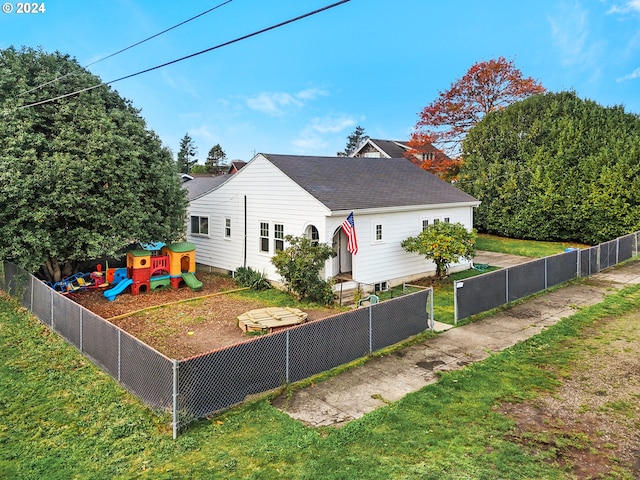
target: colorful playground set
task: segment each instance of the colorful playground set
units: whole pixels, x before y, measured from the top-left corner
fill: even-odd
[[[102,271],[101,265],[98,265],[95,272],[87,273],[77,273],[51,286],[56,290],[62,293],[68,293],[84,289],[113,287],[104,291],[104,295],[109,301],[113,301],[118,295],[130,288],[131,295],[137,295],[142,292],[147,292],[162,287],[178,288],[182,282],[189,287],[197,291],[204,285],[195,277],[195,245],[189,242],[181,242],[167,245],[160,243],[142,245],[143,249],[129,250],[126,255],[126,267],[116,268],[106,268],[106,272]]]

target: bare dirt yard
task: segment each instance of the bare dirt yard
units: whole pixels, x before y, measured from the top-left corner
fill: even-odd
[[[224,293],[239,289],[232,278],[224,276],[198,272],[197,277],[203,284],[202,290],[194,291],[184,286],[178,289],[160,289],[134,296],[127,293],[118,296],[112,303],[103,296],[103,290],[93,290],[78,292],[68,296],[89,310],[101,316],[170,358],[183,359],[249,340],[253,337],[246,334],[237,325],[237,316],[249,310],[268,306],[258,301],[244,299],[233,293]],[[303,309],[308,315],[307,321],[326,317],[340,312],[332,309]],[[160,308],[148,308],[156,306]]]
[[[575,477],[581,479],[616,478],[630,478],[627,472],[632,471],[635,478],[640,478],[640,358],[640,312],[618,318],[603,319],[598,326],[583,332],[580,342],[585,347],[573,363],[572,371],[562,379],[562,384],[558,391],[529,402],[502,405],[500,411],[513,418],[516,423],[513,439],[531,448],[533,454],[544,451],[551,454],[555,462],[568,468]]]

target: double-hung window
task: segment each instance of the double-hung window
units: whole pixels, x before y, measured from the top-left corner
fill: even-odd
[[[228,239],[231,238],[231,218],[227,218],[229,217],[225,218],[224,237]]]
[[[260,252],[269,252],[269,222],[260,222]]]
[[[274,252],[280,251],[284,250],[284,224],[274,224]]]

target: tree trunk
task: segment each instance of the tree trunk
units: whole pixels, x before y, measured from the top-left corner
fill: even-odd
[[[58,260],[54,258],[47,258],[46,262],[40,269],[43,276],[45,280],[54,283],[60,281],[62,277],[62,274]]]

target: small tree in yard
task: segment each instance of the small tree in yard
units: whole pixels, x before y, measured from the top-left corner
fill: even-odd
[[[296,294],[299,298],[326,304],[333,304],[334,298],[331,283],[320,278],[319,273],[327,260],[336,254],[329,245],[322,243],[316,243],[305,237],[295,237],[288,235],[284,238],[288,244],[287,248],[276,253],[271,261],[284,280],[288,289]]]
[[[462,258],[470,260],[475,256],[475,245],[476,234],[475,230],[469,231],[460,223],[454,223],[436,222],[425,229],[417,236],[408,238],[401,243],[402,248],[409,252],[413,252],[424,255],[426,259],[431,260],[436,264],[436,277],[445,277],[449,265],[457,262]]]

